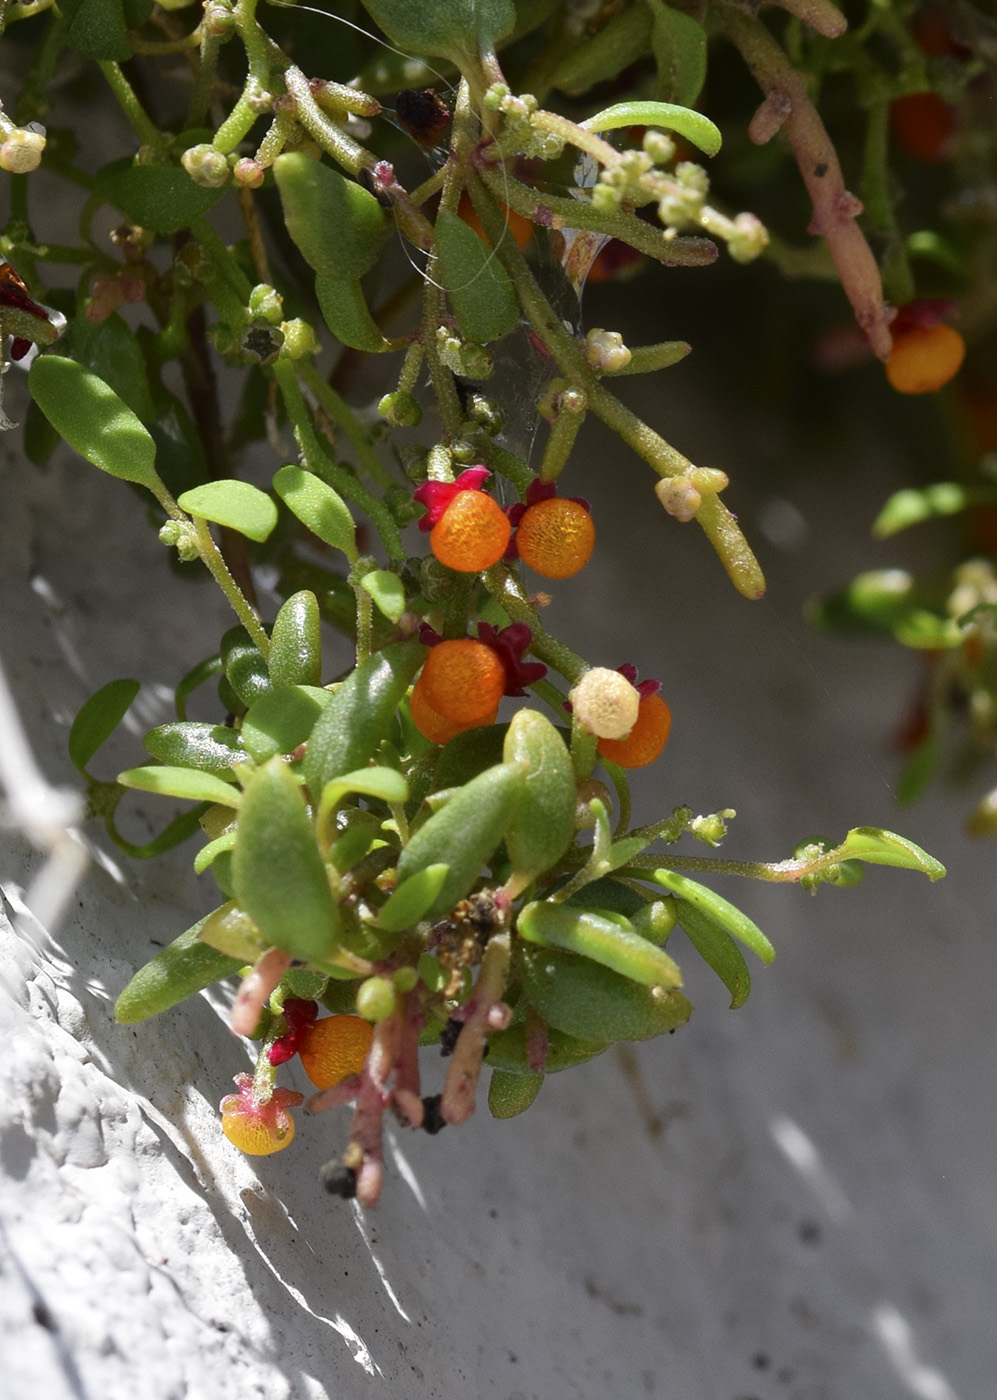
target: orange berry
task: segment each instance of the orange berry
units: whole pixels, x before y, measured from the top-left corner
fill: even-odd
[[[551,497],[527,508],[519,521],[516,537],[516,545],[519,555],[530,568],[544,577],[554,579],[568,578],[580,571],[590,558],[595,543],[595,529],[590,512],[577,502],[566,498]]]
[[[420,677],[422,696],[437,715],[461,728],[468,728],[491,723],[507,683],[505,669],[497,652],[482,642],[468,638],[439,642],[430,650]]]
[[[491,567],[504,556],[511,534],[510,522],[495,499],[478,490],[459,491],[430,532],[430,542],[433,553],[440,562],[456,571],[474,573]]]
[[[947,325],[941,323],[931,326],[914,326],[895,336],[892,350],[886,365],[887,378],[892,387],[899,392],[912,395],[934,392],[950,381],[961,367],[965,354],[965,343],[958,331]]]
[[[305,1027],[300,1036],[299,1055],[308,1078],[320,1090],[331,1088],[350,1076],[361,1072],[372,1038],[373,1028],[370,1022],[360,1017],[351,1015],[334,1015],[316,1021]]]
[[[934,92],[922,92],[903,96],[893,101],[890,108],[890,123],[894,138],[907,154],[924,163],[937,163],[946,159],[956,129],[955,110]]]
[[[470,724],[460,724],[444,718],[429,703],[425,696],[425,691],[421,675],[413,689],[409,701],[410,712],[414,723],[424,737],[434,743],[441,745],[446,744],[452,738],[468,729],[494,723],[497,716],[497,704],[492,713],[478,722]]]
[[[671,711],[660,695],[656,692],[641,698],[635,724],[627,737],[619,740],[600,739],[597,746],[600,755],[624,768],[636,768],[648,765],[658,758],[667,743],[671,725]]]

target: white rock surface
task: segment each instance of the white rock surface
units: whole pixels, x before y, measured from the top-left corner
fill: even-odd
[[[881,751],[884,716],[898,715],[913,670],[900,659],[813,637],[797,619],[799,563],[772,550],[777,603],[739,606],[696,533],[648,512],[612,532],[605,489],[594,473],[576,485],[596,501],[606,554],[555,617],[589,653],[663,677],[675,712],[674,738],[660,769],[641,786],[646,815],[682,802],[739,808],[730,854],[778,858],[814,829],[837,835],[858,822],[898,826],[950,864],[948,882],[877,870],[851,892],[724,887],[766,926],[780,953],[741,1012],[727,1012],[721,989],[679,948],[698,1010],[687,1030],[551,1079],[525,1118],[498,1125],[483,1107],[464,1130],[394,1136],[383,1205],[367,1216],[320,1193],[316,1170],[344,1138],[346,1114],[301,1121],[293,1148],[271,1159],[244,1159],[221,1137],[215,1106],[248,1058],[208,995],[134,1029],[113,1024],[112,1000],[136,967],[210,905],[184,850],[156,863],[125,864],[90,825],[96,859],[54,942],[3,929],[0,999],[0,1318],[4,1400],[247,1400],[251,1397],[544,1400],[978,1400],[993,1393],[992,1309],[997,1268],[992,1090],[997,1051],[991,995],[997,976],[988,855],[959,836],[961,797],[898,816],[891,799],[892,760]],[[180,674],[212,648],[226,617],[209,590],[171,575],[135,494],[73,460],[39,473],[6,455],[0,476],[2,652],[39,760],[51,782],[73,781],[64,746],[72,713],[97,686],[120,674],[141,678],[148,725]],[[773,525],[817,526],[806,547],[807,588],[835,584],[859,566],[861,541],[844,546],[825,494],[804,485]],[[10,916],[41,858],[5,832],[0,883]],[[139,760],[138,735],[94,760],[103,774]],[[856,515],[883,492],[855,475]],[[135,829],[157,829],[167,805],[150,800]],[[162,621],[153,636],[141,630],[151,596]]]

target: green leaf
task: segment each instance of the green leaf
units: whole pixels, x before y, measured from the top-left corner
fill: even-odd
[[[656,101],[636,100],[614,105],[581,123],[582,128],[597,132],[636,125],[660,127],[677,132],[709,156],[715,156],[721,148],[722,136],[716,125],[702,114],[685,107]]]
[[[184,721],[167,723],[150,730],[143,740],[144,747],[160,764],[197,769],[225,779],[233,777],[235,768],[247,761],[247,753],[238,733],[232,729],[203,722]]]
[[[199,941],[198,934],[208,919],[203,919],[182,934],[135,974],[119,996],[115,1006],[115,1019],[120,1024],[134,1024],[166,1010],[215,982],[233,974],[243,965],[240,960],[225,955]]]
[[[287,230],[308,264],[322,277],[356,280],[373,267],[393,226],[373,194],[337,169],[300,153],[288,153],[277,156],[273,170],[280,196]]]
[[[339,687],[312,732],[304,762],[305,777],[311,791],[319,794],[332,779],[365,766],[388,732],[395,711],[425,657],[425,648],[415,640],[390,645],[361,663]]]
[[[240,732],[247,751],[259,765],[276,755],[292,753],[298,746],[308,740],[319,718],[332,700],[331,692],[318,687],[296,686],[275,686],[253,702],[245,715]]]
[[[693,906],[705,916],[755,953],[763,963],[772,963],[776,951],[765,935],[751,919],[734,905],[713,891],[681,874],[665,869],[658,869],[643,878],[649,878]],[[677,911],[679,923],[682,923],[682,909]]]
[[[896,780],[895,791],[896,800],[900,805],[907,806],[914,804],[921,797],[937,771],[941,760],[941,748],[935,737],[930,734],[910,752]]]
[[[278,470],[273,479],[273,488],[295,516],[314,534],[325,543],[342,551],[352,563],[359,557],[355,541],[355,524],[347,505],[333,488],[313,473],[294,465],[286,465]]]
[[[527,1054],[525,1025],[517,1024],[504,1031],[488,1036],[489,1055],[488,1063],[494,1070],[522,1076],[531,1074]],[[608,1043],[583,1040],[552,1028],[549,1030],[545,1073],[554,1073],[583,1063],[603,1053],[608,1047]]]
[[[497,1119],[509,1119],[527,1110],[535,1100],[543,1084],[545,1074],[516,1074],[501,1070],[492,1070],[488,1094],[488,1105],[491,1115]]]
[[[399,885],[379,912],[377,922],[379,927],[389,932],[400,932],[418,922],[426,913],[440,894],[449,871],[449,866],[443,863],[428,866]]]
[[[363,576],[359,583],[369,593],[380,612],[392,622],[397,623],[405,613],[406,601],[404,587],[398,575],[388,570],[375,570]]]
[[[179,720],[186,721],[186,702],[190,695],[203,684],[214,676],[219,675],[223,669],[221,655],[214,655],[199,662],[187,672],[175,688],[174,703]]]
[[[458,214],[445,210],[438,216],[436,224],[436,247],[440,277],[453,306],[460,330],[465,339],[477,344],[485,344],[513,330],[519,321],[519,302],[511,280],[492,250]]]
[[[971,488],[958,483],[945,482],[918,489],[912,488],[901,490],[888,499],[873,524],[872,531],[876,537],[885,538],[931,518],[958,514],[972,506],[997,503],[997,492],[992,488]]]
[[[502,724],[473,728],[457,735],[444,746],[438,758],[434,774],[433,785],[434,790],[443,790],[461,786],[480,773],[502,761],[504,742],[507,726]]]
[[[502,840],[522,795],[525,779],[522,764],[500,764],[484,772],[456,791],[447,803],[421,826],[402,851],[397,867],[399,885],[431,865],[444,864],[449,866],[447,878],[439,894],[427,911],[427,917],[438,917],[452,910],[482,874],[484,866]]]
[[[645,0],[651,7],[653,19],[651,40],[657,66],[656,97],[687,107],[696,102],[705,81],[707,68],[707,36],[704,27],[690,16],[658,0]]]
[[[506,835],[506,845],[513,868],[513,874],[523,888],[535,877],[554,866],[571,844],[575,829],[576,784],[569,751],[558,730],[543,714],[530,709],[521,709],[512,717],[502,750],[505,763],[523,763],[526,773],[525,788],[513,822]]]
[[[221,640],[220,651],[226,678],[241,703],[248,706],[271,690],[271,685],[267,663],[244,627],[238,625],[226,631]]]
[[[344,346],[369,353],[379,353],[393,348],[385,338],[370,312],[361,282],[357,279],[317,276],[315,284],[316,296],[323,317],[330,331]]]
[[[202,848],[197,854],[193,862],[193,868],[196,874],[201,874],[210,867],[218,856],[233,849],[236,835],[234,830],[222,834]],[[245,961],[253,961],[251,957]],[[204,941],[211,942],[211,938]]]
[[[617,12],[595,35],[585,38],[562,57],[551,76],[551,86],[571,95],[581,94],[596,84],[613,78],[648,53],[652,26],[652,14],[646,5],[638,4]]]
[[[458,65],[476,62],[480,56],[493,50],[498,41],[512,31],[516,22],[516,12],[512,0],[433,0],[429,5],[423,0],[364,0],[364,6],[375,22],[396,46],[408,52],[433,57],[446,57]]]
[[[356,794],[374,798],[390,805],[404,803],[409,796],[408,783],[404,776],[395,769],[383,766],[369,766],[337,777],[329,782],[322,791],[319,806],[318,824],[319,830],[324,830],[324,825],[345,795]]]
[[[152,437],[138,418],[104,381],[75,362],[55,355],[38,356],[31,365],[28,382],[35,402],[66,442],[92,464],[116,477],[145,487],[155,493],[163,488],[155,470],[155,447]]]
[[[129,679],[118,679],[105,684],[87,700],[76,715],[69,734],[68,747],[71,760],[79,772],[85,775],[90,760],[111,735],[133,702],[140,689],[140,682]]]
[[[253,964],[266,949],[267,945],[258,928],[233,899],[213,912],[202,924],[199,935],[201,941],[227,956],[238,959],[241,964]]]
[[[583,956],[552,949],[523,949],[521,961],[525,996],[545,1022],[567,1034],[589,1041],[645,1040],[671,1031],[686,1023],[693,1007],[679,991],[639,983]]]
[[[519,915],[516,927],[520,937],[531,943],[578,954],[644,986],[680,987],[682,983],[681,973],[676,963],[667,953],[636,933],[625,920],[619,922],[605,915],[570,905],[543,901],[528,904]]]
[[[238,807],[242,799],[240,790],[210,773],[184,767],[163,766],[141,766],[118,774],[118,782],[125,787],[188,800],[218,804],[233,808]]]
[[[896,833],[873,827],[859,827],[849,831],[844,841],[831,855],[835,861],[849,859],[859,859],[871,864],[877,864],[918,871],[925,874],[933,882],[945,876],[946,870],[942,864],[914,843]]]
[[[113,389],[144,424],[150,424],[155,415],[143,350],[135,333],[120,316],[115,314],[95,325],[84,317],[76,317],[70,324],[68,342],[74,359],[100,378]]]
[[[178,505],[190,514],[229,528],[257,542],[266,541],[277,522],[277,508],[269,496],[249,483],[232,479],[210,481],[185,492],[178,500]]]
[[[742,954],[726,930],[690,902],[681,901],[676,912],[679,923],[697,952],[719,977],[731,994],[731,1009],[736,1009],[744,1004],[750,994],[751,982],[749,970]]]
[[[321,614],[316,596],[311,590],[301,590],[285,600],[273,625],[268,666],[273,686],[299,685],[316,687],[320,685],[322,672],[321,649]]]
[[[123,63],[132,57],[132,47],[129,40],[122,0],[75,0],[70,6],[71,17],[66,35],[69,46],[82,56],[91,59]]]
[[[161,234],[175,233],[187,228],[194,221],[209,211],[225,192],[221,189],[210,189],[196,184],[180,165],[139,165],[128,158],[104,167],[94,181],[94,192],[102,200],[116,206],[137,224]]]
[[[320,961],[332,952],[338,939],[339,916],[302,792],[285,763],[276,757],[254,774],[245,791],[239,815],[232,867],[237,901],[259,928],[266,942],[307,961]]]

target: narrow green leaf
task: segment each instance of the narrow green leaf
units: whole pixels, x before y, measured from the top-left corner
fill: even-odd
[[[238,959],[242,964],[253,964],[266,949],[267,945],[258,928],[236,901],[232,900],[208,916],[200,928],[199,940],[227,956]]]
[[[525,996],[545,1022],[567,1034],[589,1041],[645,1040],[671,1031],[686,1023],[693,1009],[685,997],[673,989],[639,983],[583,956],[554,949],[523,948],[521,960]]]
[[[106,202],[115,205],[140,226],[162,234],[176,233],[184,229],[214,206],[224,193],[224,189],[211,189],[196,184],[181,166],[168,164],[154,165],[135,164],[130,157],[104,167],[94,180],[94,192]]]
[[[673,871],[657,869],[648,877],[674,894],[687,901],[755,953],[763,963],[771,963],[775,957],[775,949],[760,928],[744,913],[721,896],[701,884]]]
[[[385,338],[370,312],[361,282],[355,278],[341,278],[318,275],[315,283],[316,297],[324,319],[330,331],[344,346],[369,353],[380,353],[394,348]]]
[[[143,739],[144,748],[160,763],[171,766],[193,768],[227,779],[234,776],[234,769],[247,761],[247,754],[239,733],[232,729],[203,722],[169,722],[150,730]]]
[[[187,672],[175,688],[174,703],[178,719],[186,723],[186,703],[191,694],[203,684],[223,670],[222,658],[219,654],[200,661]]]
[[[651,6],[653,18],[652,33],[652,46],[657,66],[655,96],[687,108],[696,101],[705,82],[707,67],[707,37],[705,29],[697,20],[660,0],[644,0]]]
[[[397,47],[411,53],[448,58],[459,66],[470,62],[480,71],[478,60],[514,29],[516,18],[515,6],[509,0],[434,0],[430,5],[421,0],[364,0],[364,6],[375,22]]]
[[[178,502],[179,506],[190,514],[229,528],[257,542],[266,541],[277,522],[277,508],[269,496],[249,483],[232,479],[208,482],[183,493]]]
[[[199,941],[198,934],[208,919],[203,919],[182,934],[135,974],[119,996],[115,1008],[115,1019],[120,1024],[134,1024],[168,1009],[213,983],[237,972],[243,964],[240,960],[225,955]]]
[[[139,692],[140,682],[130,679],[118,679],[105,684],[86,701],[77,714],[71,727],[68,742],[69,755],[75,767],[84,775],[91,759],[110,736],[122,719]]]
[[[452,304],[462,335],[473,343],[486,344],[514,329],[519,320],[519,302],[510,278],[491,248],[457,214],[444,210],[436,220],[436,246],[440,276]]]
[[[399,885],[379,912],[377,922],[379,927],[389,932],[400,932],[419,922],[438,897],[449,872],[449,865],[442,863],[426,867]]]
[[[525,1025],[517,1024],[504,1031],[488,1036],[489,1055],[488,1063],[493,1069],[521,1076],[531,1074],[527,1054]],[[549,1031],[545,1073],[554,1073],[583,1063],[603,1053],[608,1047],[608,1043],[587,1041],[564,1033],[552,1027]]]
[[[277,686],[263,694],[251,704],[243,720],[241,732],[243,744],[256,763],[262,764],[277,754],[290,754],[301,744],[308,740],[319,718],[332,700],[331,692],[318,687],[306,686]]]
[[[584,38],[561,58],[551,76],[551,86],[571,95],[581,94],[594,85],[613,78],[649,52],[652,21],[651,12],[645,4],[639,4],[615,13],[609,21],[592,36]]]
[[[287,598],[279,611],[272,630],[269,663],[270,678],[275,686],[290,685],[320,686],[322,674],[321,645],[321,615],[316,595],[310,590],[304,589]]]
[[[895,833],[872,827],[859,827],[849,831],[843,843],[832,854],[835,860],[858,859],[871,864],[878,864],[918,871],[927,875],[932,882],[945,877],[946,869],[942,864],[913,842]]]
[[[688,901],[681,900],[676,911],[677,920],[698,953],[717,975],[731,994],[731,1009],[737,1009],[748,999],[751,987],[750,973],[743,956],[728,932],[705,913]]]
[[[273,163],[273,170],[281,200],[287,231],[310,266],[322,277],[358,279],[373,267],[392,228],[391,222],[373,194],[332,166],[296,152],[279,155]]]
[[[239,806],[242,799],[240,790],[210,773],[184,767],[160,766],[144,766],[127,770],[118,775],[118,782],[125,787],[182,799],[223,805],[234,809]]]
[[[309,530],[325,543],[342,551],[352,563],[356,561],[355,524],[346,504],[334,489],[314,474],[298,466],[286,465],[278,470],[273,479],[274,489],[292,512]]]
[[[236,834],[234,830],[224,833],[210,842],[199,851],[193,862],[193,868],[196,874],[201,874],[211,866],[217,856],[227,851],[231,851],[234,847]],[[208,939],[204,941],[212,941]]]
[[[409,794],[408,783],[402,774],[395,769],[384,766],[363,767],[351,773],[344,774],[330,781],[322,791],[320,809],[324,812],[331,811],[347,794],[356,794],[375,798],[389,804],[405,803]]]
[[[320,794],[328,782],[344,773],[353,772],[366,765],[388,732],[395,711],[425,657],[425,648],[415,640],[393,644],[369,657],[334,692],[332,700],[313,729],[304,761],[305,778],[311,791]]]
[[[221,639],[220,651],[226,679],[240,702],[247,707],[272,689],[266,661],[244,627],[237,625],[226,632]]]
[[[509,725],[503,747],[503,760],[508,763],[522,762],[526,771],[524,791],[513,822],[506,835],[506,844],[515,875],[523,889],[528,882],[557,863],[573,840],[576,797],[576,786],[569,749],[555,726],[541,713],[527,708],[517,711]]]
[[[307,961],[321,961],[335,949],[339,927],[339,911],[331,893],[324,863],[316,843],[314,826],[295,778],[281,758],[274,758],[254,774],[244,794],[238,821],[232,868],[237,901],[262,932],[265,941]]]
[[[94,465],[114,476],[145,487],[155,494],[163,489],[155,469],[155,447],[152,437],[138,418],[105,382],[72,360],[53,355],[43,355],[33,361],[29,375],[30,392],[48,420],[70,446]]]
[[[636,933],[626,921],[618,922],[607,916],[573,906],[542,901],[530,904],[518,915],[517,932],[529,942],[578,954],[640,984],[673,988],[681,986],[682,978],[677,964],[667,953]]]
[[[873,524],[872,533],[879,538],[885,538],[931,518],[954,515],[974,505],[997,503],[997,492],[992,488],[971,488],[958,483],[944,482],[921,488],[908,488],[895,493],[887,500]]]
[[[613,105],[581,123],[582,128],[595,132],[600,132],[634,125],[660,127],[677,132],[709,156],[715,156],[721,148],[722,136],[715,124],[700,113],[685,107],[668,103],[644,100],[634,100]]]
[[[365,575],[360,581],[362,587],[369,593],[380,612],[392,622],[397,623],[404,614],[406,605],[405,592],[401,581],[397,574],[386,570],[376,570]]]
[[[497,1119],[508,1119],[522,1113],[531,1106],[543,1085],[545,1074],[517,1074],[501,1070],[492,1070],[488,1094],[488,1105],[491,1115]]]

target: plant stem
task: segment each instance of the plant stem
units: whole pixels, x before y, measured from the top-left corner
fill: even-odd
[[[99,66],[112,92],[133,129],[143,145],[156,147],[162,145],[163,137],[142,106],[130,84],[117,63],[105,60],[99,62]]]
[[[482,576],[487,589],[503,608],[512,621],[524,622],[531,628],[532,636],[529,651],[546,664],[552,667],[573,686],[590,667],[590,663],[546,632],[521,582],[506,565],[499,564],[486,571]]]
[[[259,117],[258,101],[267,91],[271,77],[267,46],[255,16],[257,0],[236,0],[234,11],[236,28],[245,50],[248,64],[248,72],[242,93],[228,117],[216,131],[212,143],[214,150],[226,155],[233,151],[249,132]]]
[[[206,521],[194,515],[193,522],[200,557],[222,591],[265,660],[269,658],[270,644],[269,639],[254,611],[237,585],[209,531]]]
[[[382,489],[394,485],[393,478],[384,466],[370,442],[367,432],[343,399],[316,370],[310,362],[303,360],[298,362],[298,377],[310,388],[317,401],[343,432],[352,446],[363,469]]]

